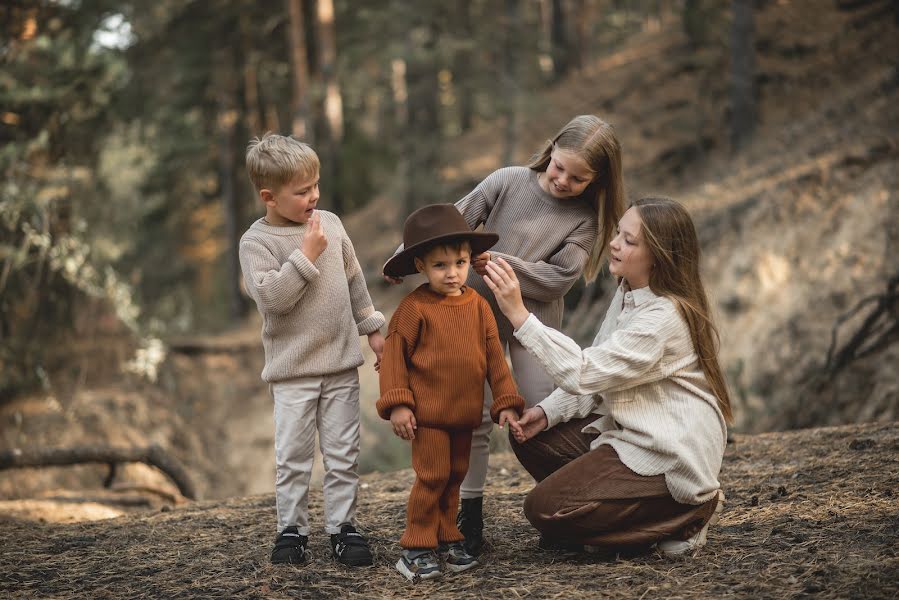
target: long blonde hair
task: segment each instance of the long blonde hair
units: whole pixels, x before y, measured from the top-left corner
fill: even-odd
[[[688,212],[680,203],[665,197],[645,197],[630,204],[638,211],[642,222],[642,231],[654,260],[649,279],[649,287],[656,294],[672,300],[687,323],[695,350],[704,373],[726,421],[731,424],[733,418],[726,381],[718,360],[720,337],[712,317],[707,296],[700,275],[700,248],[694,224]]]
[[[622,171],[621,151],[619,142],[612,126],[594,115],[580,115],[568,122],[552,139],[547,141],[545,147],[533,156],[527,167],[539,172],[546,172],[554,148],[575,154],[582,158],[595,174],[593,180],[581,196],[596,210],[598,235],[584,269],[584,276],[587,282],[594,280],[600,269],[609,243],[614,236],[617,224],[624,211],[625,199]]]

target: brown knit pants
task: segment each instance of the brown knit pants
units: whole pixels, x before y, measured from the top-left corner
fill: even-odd
[[[580,429],[597,419],[593,416],[561,424],[539,434],[524,444],[518,444],[510,437],[514,452],[525,469],[537,480],[538,484],[527,496],[524,507],[525,516],[540,533],[550,540],[575,542],[614,549],[646,547],[665,539],[685,540],[695,534],[709,521],[717,504],[717,497],[701,505],[682,504],[671,498],[663,475],[642,476],[632,471],[621,462],[616,451],[610,445],[601,445],[595,450],[590,450],[590,443],[596,436],[582,433]]]
[[[472,430],[445,430],[418,426],[412,445],[412,466],[417,476],[408,500],[406,529],[400,541],[402,548],[436,548],[439,542],[462,541],[464,537],[456,526],[460,485],[467,472],[472,438]]]

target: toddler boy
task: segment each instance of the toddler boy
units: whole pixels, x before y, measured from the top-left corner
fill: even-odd
[[[385,276],[401,277],[421,271],[428,281],[403,299],[390,321],[380,372],[381,396],[376,406],[381,417],[390,420],[395,435],[412,442],[412,464],[417,476],[408,500],[406,530],[399,543],[405,549],[395,568],[408,579],[428,579],[441,576],[438,554],[444,555],[448,570],[459,572],[478,565],[477,560],[464,549],[463,537],[456,525],[460,485],[467,472],[473,430],[480,425],[484,399],[484,382],[488,380],[494,397],[491,415],[496,422],[517,427],[517,418],[524,405],[510,373],[498,335],[497,325],[488,302],[465,284],[472,255],[480,254],[495,244],[499,236],[493,233],[473,232],[453,204],[437,204],[420,209],[409,215],[404,227],[404,250],[393,256],[384,266]]]
[[[367,540],[354,528],[358,481],[357,469],[360,440],[359,383],[357,368],[364,362],[357,336],[366,335],[379,363],[385,340],[379,331],[386,319],[374,308],[352,244],[337,215],[318,209],[320,162],[313,148],[290,137],[268,134],[249,143],[246,158],[248,174],[266,210],[266,216],[256,221],[240,239],[239,254],[247,291],[254,300],[263,319],[262,337],[266,359],[261,379],[269,383],[274,402],[277,526],[279,531],[271,557],[272,563],[302,563],[307,560],[308,524],[308,489],[313,462],[316,427],[325,468],[323,485],[325,528],[330,537],[333,557],[344,565],[357,566],[373,564]]]

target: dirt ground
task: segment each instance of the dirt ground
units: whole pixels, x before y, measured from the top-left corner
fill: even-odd
[[[198,503],[115,519],[65,525],[37,524],[13,519],[0,520],[0,596],[12,598],[115,598],[206,597],[249,598],[393,598],[426,597],[557,598],[577,596],[612,598],[897,598],[899,586],[899,423],[839,427],[737,437],[728,447],[721,478],[729,502],[720,523],[710,530],[708,545],[691,558],[673,560],[651,552],[637,556],[565,555],[538,550],[536,533],[523,518],[521,505],[533,482],[508,452],[494,457],[487,490],[486,531],[490,543],[481,567],[433,582],[409,583],[393,570],[404,521],[405,500],[414,475],[408,470],[363,477],[358,517],[360,529],[369,535],[376,555],[375,567],[351,570],[338,565],[329,558],[326,535],[316,530],[311,537],[312,562],[304,567],[272,566],[267,560],[274,534],[274,500],[271,494]],[[322,497],[317,491],[312,497],[312,523],[321,524]]]

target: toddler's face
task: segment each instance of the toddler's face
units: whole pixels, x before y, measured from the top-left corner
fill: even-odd
[[[299,176],[293,181],[272,192],[270,198],[266,200],[267,212],[266,218],[272,225],[279,225],[302,224],[308,221],[317,205],[320,196],[319,187],[319,174],[316,173],[310,177]]]
[[[461,248],[457,249],[450,246],[440,246],[433,248],[421,258],[415,258],[416,267],[427,277],[430,289],[437,293],[448,296],[456,296],[462,294],[462,289],[467,279],[470,263],[470,250],[468,244],[464,244]]]

